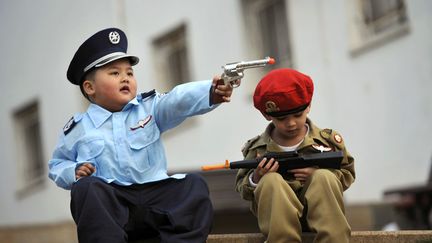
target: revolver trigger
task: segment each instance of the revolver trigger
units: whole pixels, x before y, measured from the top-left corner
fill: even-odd
[[[231,86],[234,88],[236,88],[240,86],[240,80],[238,79],[235,80],[230,82]]]

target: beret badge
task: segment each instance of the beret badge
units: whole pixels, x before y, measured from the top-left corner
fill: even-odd
[[[265,109],[266,113],[269,113],[276,112],[280,111],[279,107],[277,106],[275,102],[271,101],[267,101],[265,104],[266,110]]]

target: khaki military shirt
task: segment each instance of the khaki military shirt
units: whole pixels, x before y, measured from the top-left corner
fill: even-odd
[[[307,123],[309,126],[309,131],[304,140],[297,149],[297,152],[304,154],[321,152],[316,148],[320,147],[329,148],[333,151],[343,151],[344,155],[341,165],[341,169],[330,169],[339,179],[345,191],[355,180],[354,159],[346,149],[341,135],[332,129],[321,129],[317,127],[307,118]],[[271,132],[274,128],[274,124],[270,123],[262,134],[247,141],[242,151],[245,159],[253,159],[257,157],[257,154],[263,155],[267,152],[283,152],[280,146],[275,143],[270,136]],[[246,200],[254,201],[254,187],[249,184],[249,176],[253,173],[253,169],[240,169],[237,174],[236,181],[236,190],[240,193],[242,198]],[[287,179],[287,182],[295,192],[299,191],[302,187],[301,183],[293,179]]]

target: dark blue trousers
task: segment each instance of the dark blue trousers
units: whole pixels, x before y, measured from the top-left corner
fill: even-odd
[[[159,237],[162,243],[204,243],[210,231],[213,218],[213,208],[209,196],[207,184],[201,176],[194,174],[188,174],[185,179],[170,179],[138,185],[122,186],[107,183],[96,177],[86,177],[81,179],[74,184],[71,191],[71,212],[77,227],[79,243],[123,243],[140,238]]]

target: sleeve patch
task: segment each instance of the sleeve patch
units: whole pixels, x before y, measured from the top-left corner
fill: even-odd
[[[341,136],[342,135],[336,134],[334,135],[334,139],[337,143],[341,143],[343,140]]]

